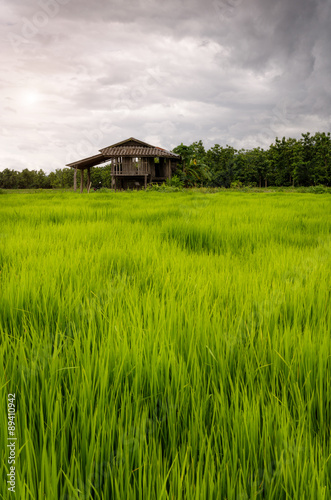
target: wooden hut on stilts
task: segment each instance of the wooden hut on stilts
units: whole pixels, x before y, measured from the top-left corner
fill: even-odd
[[[74,178],[74,190],[77,190],[77,173],[79,169],[81,173],[80,192],[83,193],[84,175],[84,170],[87,169],[87,190],[89,193],[91,186],[91,168],[98,165],[107,164],[111,164],[111,184],[114,189],[142,188],[146,188],[148,183],[159,182],[163,182],[172,177],[172,172],[176,167],[181,158],[176,154],[159,147],[153,146],[134,138],[130,138],[126,140],[101,149],[97,155],[79,160],[69,164],[67,166],[75,169]]]

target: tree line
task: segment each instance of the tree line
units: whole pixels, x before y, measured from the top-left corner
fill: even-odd
[[[233,187],[247,186],[256,187],[281,186],[305,186],[320,185],[331,186],[331,143],[330,132],[312,135],[308,132],[299,139],[287,138],[276,138],[274,143],[266,150],[259,147],[250,150],[244,149],[238,150],[228,145],[224,147],[217,144],[206,150],[201,140],[195,142],[188,146],[182,143],[172,151],[182,156],[182,162],[178,164],[173,181],[186,187],[195,186]],[[62,168],[48,174],[41,170],[37,171],[25,169],[21,172],[4,168],[0,173],[0,188],[7,189],[31,189],[72,188],[74,180],[74,168]],[[93,187],[111,187],[110,165],[91,168],[91,181]],[[77,176],[78,186],[81,177]]]
[[[299,140],[291,138],[277,138],[267,151],[258,147],[251,150],[242,149],[238,150],[230,146],[223,147],[218,144],[206,151],[201,140],[189,146],[181,145],[174,148],[174,152],[181,155],[183,160],[182,167],[177,170],[177,176],[186,186],[199,185],[222,187],[241,186],[263,187],[272,186],[294,186],[331,185],[331,142],[330,133],[317,133],[312,136],[309,132],[303,135]]]

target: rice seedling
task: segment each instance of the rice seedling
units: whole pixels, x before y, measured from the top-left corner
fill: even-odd
[[[75,194],[50,192],[37,194],[6,194],[0,197],[0,276],[1,286],[0,349],[1,377],[1,455],[2,482],[0,498],[41,499],[135,499],[139,500],[202,499],[329,499],[331,491],[330,292],[331,275],[330,194],[156,192]],[[15,394],[16,421],[15,493],[8,490],[8,394]]]

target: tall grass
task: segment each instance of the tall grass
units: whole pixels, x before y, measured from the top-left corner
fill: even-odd
[[[329,499],[331,494],[330,289],[331,278],[330,195],[283,193],[137,193],[94,193],[80,196],[73,193],[10,194],[1,197],[0,270],[1,293],[0,346],[1,380],[1,499],[13,498],[6,485],[7,463],[7,394],[16,392],[17,414],[16,498],[25,499],[228,499]]]

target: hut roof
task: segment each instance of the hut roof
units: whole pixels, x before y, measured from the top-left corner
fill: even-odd
[[[178,155],[162,148],[151,145],[131,137],[131,138],[99,150],[101,152],[96,155],[76,161],[66,165],[66,166],[74,168],[83,169],[95,166],[105,162],[109,159],[115,157],[160,157],[180,159],[180,155]]]
[[[105,162],[107,162],[107,158],[102,154],[98,154],[87,158],[76,161],[66,165],[66,166],[74,168],[76,167],[80,169],[84,169],[86,168],[95,166]]]
[[[103,154],[107,157],[142,157],[158,157],[175,158],[179,158],[179,156],[166,150],[159,148],[155,147],[151,148],[144,147],[126,146],[122,146],[118,147],[109,147],[102,150]]]
[[[131,137],[128,139],[102,149],[99,149],[101,153],[108,157],[124,156],[135,157],[157,157],[176,158],[180,156],[169,151],[162,148],[151,145]]]

